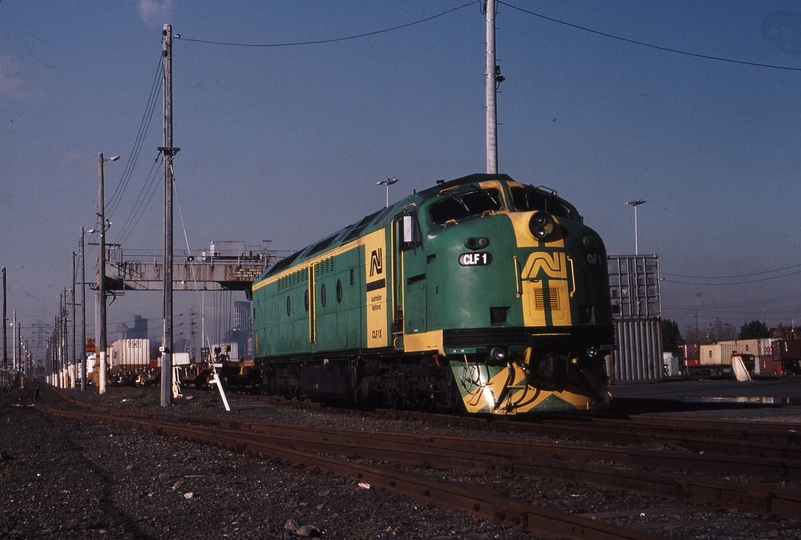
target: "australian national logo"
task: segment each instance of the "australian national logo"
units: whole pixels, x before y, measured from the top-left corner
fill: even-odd
[[[369,278],[366,284],[366,289],[368,292],[382,289],[386,286],[386,280],[382,277],[383,271],[383,248],[378,248],[371,251],[370,259]]]
[[[372,277],[375,275],[379,275],[383,273],[382,248],[375,249],[371,253],[370,266],[369,276]]]
[[[562,252],[556,252],[551,254],[544,252],[535,252],[530,254],[527,260],[522,273],[522,277],[528,279],[538,279],[540,272],[544,272],[545,276],[550,278],[563,279],[567,278],[566,254]]]

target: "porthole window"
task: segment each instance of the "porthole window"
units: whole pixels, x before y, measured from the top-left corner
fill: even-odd
[[[291,297],[289,296],[287,296],[286,307],[287,315],[290,316],[291,316]]]
[[[309,310],[309,291],[307,288],[304,293],[304,307],[306,312],[310,311]]]
[[[336,289],[336,293],[337,303],[341,303],[343,295],[343,288],[341,280],[337,279]]]
[[[320,295],[320,299],[322,307],[326,307],[327,300],[326,295],[326,289],[325,284],[321,284]]]

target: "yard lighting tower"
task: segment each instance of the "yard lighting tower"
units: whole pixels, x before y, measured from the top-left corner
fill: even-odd
[[[638,255],[638,231],[637,208],[638,206],[646,203],[646,200],[635,200],[624,203],[626,205],[634,207],[634,221],[635,243],[635,255]]]
[[[97,358],[99,361],[99,393],[103,395],[106,391],[106,311],[105,262],[106,257],[105,248],[105,233],[107,228],[105,216],[104,201],[104,166],[105,162],[118,160],[121,156],[114,156],[104,160],[103,153],[98,153],[98,178],[99,182],[98,195],[98,230],[100,238],[100,255],[98,293],[100,301],[100,332]]]
[[[386,203],[385,207],[388,207],[388,203],[389,199],[388,194],[389,190],[389,186],[393,184],[398,182],[398,179],[394,178],[387,178],[387,179],[380,181],[377,182],[377,185],[385,185],[386,187]]]

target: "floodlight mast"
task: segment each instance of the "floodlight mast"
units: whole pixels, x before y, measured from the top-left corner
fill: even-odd
[[[389,197],[388,195],[389,191],[389,186],[393,184],[398,182],[398,179],[394,178],[387,178],[387,179],[380,181],[377,182],[377,185],[385,185],[386,187],[386,203],[385,207],[388,207]]]
[[[638,255],[638,230],[637,207],[647,202],[644,200],[634,200],[625,203],[625,205],[634,207],[634,219],[635,241],[635,255]]]

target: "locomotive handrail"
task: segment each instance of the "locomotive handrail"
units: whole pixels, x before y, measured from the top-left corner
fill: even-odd
[[[522,295],[522,287],[520,277],[520,271],[517,256],[513,254],[513,261],[515,277],[516,298],[520,298]]]
[[[576,283],[575,272],[575,266],[571,257],[570,256],[566,256],[567,261],[570,268],[571,275],[572,281],[572,290],[569,291],[569,295],[571,298],[574,297],[577,289]]]

